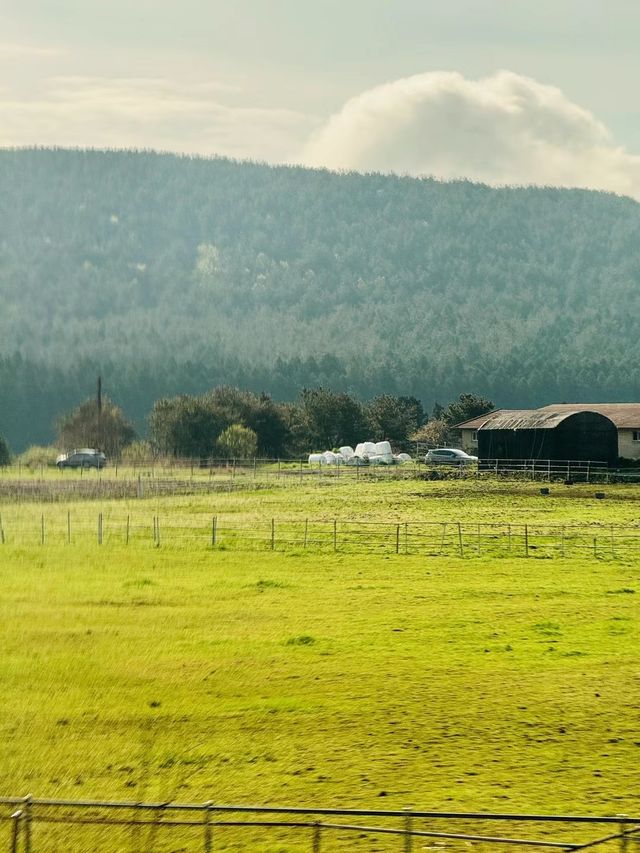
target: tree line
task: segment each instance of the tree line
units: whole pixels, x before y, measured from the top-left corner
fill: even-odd
[[[451,425],[492,409],[492,401],[473,394],[464,394],[446,406],[437,405],[429,415],[419,400],[412,396],[379,395],[363,403],[353,395],[322,388],[304,389],[295,402],[278,403],[265,393],[259,394],[229,386],[219,386],[201,395],[181,395],[157,400],[148,415],[148,435],[141,440],[123,410],[105,397],[99,407],[96,399],[91,398],[59,418],[56,424],[58,450],[68,450],[83,447],[93,447],[104,451],[111,460],[141,461],[151,455],[179,458],[297,458],[318,450],[322,451],[367,440],[388,440],[398,449],[413,441],[441,444],[451,439]],[[25,464],[39,465],[55,463],[56,450],[34,447],[24,453]],[[9,453],[5,442],[0,438],[0,464],[9,464]]]

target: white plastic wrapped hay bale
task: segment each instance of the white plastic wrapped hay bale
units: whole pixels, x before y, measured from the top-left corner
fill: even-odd
[[[393,456],[391,446],[388,441],[381,441],[377,442],[375,446],[377,455],[386,456]]]
[[[336,454],[332,451],[327,450],[322,455],[324,460],[324,464],[330,465],[334,465],[338,464],[338,458]]]
[[[370,441],[363,442],[363,455],[369,457],[373,456],[378,455],[377,447],[375,443]]]
[[[308,458],[308,464],[312,465],[315,464],[324,464],[324,458],[323,454],[319,453],[311,453]]]
[[[396,461],[400,464],[409,463],[407,462],[412,462],[412,458],[409,454],[405,453],[399,453],[394,457]]]
[[[344,460],[348,460],[352,458],[355,454],[353,448],[350,446],[344,446],[339,448],[340,455],[342,456]]]

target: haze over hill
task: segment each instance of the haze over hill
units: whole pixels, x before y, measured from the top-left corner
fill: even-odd
[[[51,439],[53,418],[91,393],[99,371],[111,396],[141,424],[153,401],[162,395],[199,391],[226,382],[286,399],[295,397],[303,386],[322,384],[368,396],[384,392],[418,395],[428,406],[471,389],[508,406],[533,406],[552,401],[634,399],[639,397],[640,204],[628,198],[580,190],[490,188],[479,184],[377,175],[348,174],[144,153],[48,150],[3,150],[0,157],[0,427],[15,449]]]

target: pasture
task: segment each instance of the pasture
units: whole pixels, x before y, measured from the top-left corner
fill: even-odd
[[[544,498],[535,483],[389,481],[276,484],[267,488],[161,499],[61,504],[5,503],[0,506],[8,537],[0,549],[0,668],[3,698],[0,708],[2,793],[87,799],[170,800],[464,810],[607,813],[638,812],[638,671],[640,560],[632,551],[621,555],[582,553],[548,559],[469,552],[468,556],[378,553],[325,553],[318,549],[228,549],[164,538],[156,548],[150,538],[132,539],[127,547],[115,536],[99,546],[92,535],[64,542],[65,518],[104,515],[106,527],[125,516],[169,521],[201,518],[205,532],[213,515],[256,526],[271,518],[361,519],[388,523],[423,520],[546,524],[637,525],[640,490],[632,486],[608,486],[605,500],[595,500],[593,486],[556,487]],[[64,532],[40,544],[37,533],[42,515]],[[33,538],[10,539],[20,524],[35,531]]]

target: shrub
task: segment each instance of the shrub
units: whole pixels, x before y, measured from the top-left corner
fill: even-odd
[[[0,466],[8,466],[11,461],[11,457],[9,449],[7,444],[4,438],[0,435]]]
[[[123,449],[121,455],[121,460],[124,465],[143,465],[152,461],[154,457],[153,450],[149,441],[135,441]]]
[[[222,432],[217,441],[217,446],[220,452],[231,457],[238,458],[248,458],[255,457],[257,450],[257,434],[251,429],[238,424],[233,424]]]
[[[18,461],[23,466],[33,470],[43,467],[54,467],[56,464],[56,460],[60,450],[51,446],[39,446],[35,445],[30,447],[19,456]]]

